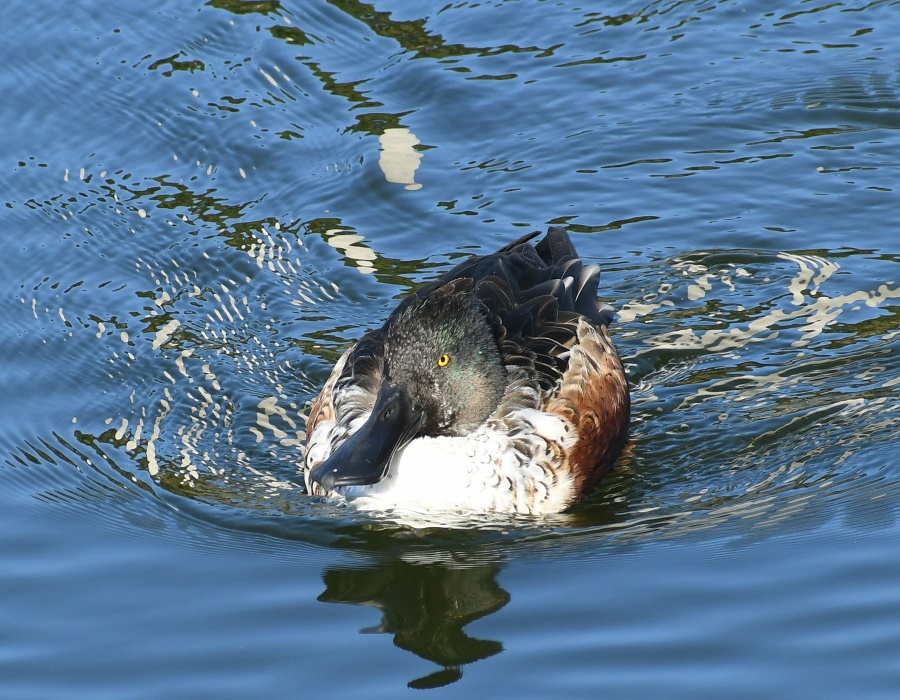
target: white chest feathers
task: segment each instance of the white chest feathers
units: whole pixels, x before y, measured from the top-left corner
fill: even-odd
[[[516,513],[539,514],[561,512],[575,499],[574,484],[566,456],[576,438],[569,424],[558,416],[527,408],[506,417],[502,423],[489,421],[466,437],[422,437],[414,439],[394,456],[387,475],[374,485],[337,487],[336,493],[358,508],[366,510],[407,510],[417,512],[443,511],[467,513]],[[317,428],[310,441],[307,457],[307,474],[328,457],[331,451],[330,439],[334,424],[323,423]]]

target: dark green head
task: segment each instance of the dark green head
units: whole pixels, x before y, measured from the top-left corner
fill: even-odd
[[[413,404],[423,412],[423,421],[419,435],[460,435],[482,423],[496,408],[506,388],[507,376],[499,351],[497,338],[482,304],[474,296],[436,293],[410,305],[385,327],[385,380],[392,385],[406,384]]]

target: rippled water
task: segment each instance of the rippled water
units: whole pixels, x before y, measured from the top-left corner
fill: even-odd
[[[468,697],[894,697],[900,684],[898,392],[900,388],[900,201],[900,3],[799,3],[783,8],[739,2],[585,3],[212,2],[6,3],[0,48],[2,201],[0,420],[0,696],[9,697],[397,696],[417,687]],[[306,497],[297,483],[307,407],[347,343],[384,318],[400,296],[466,255],[496,249],[522,232],[567,224],[583,257],[602,266],[601,295],[618,310],[614,335],[633,382],[633,443],[597,492],[570,513],[548,519],[505,518],[412,529]]]

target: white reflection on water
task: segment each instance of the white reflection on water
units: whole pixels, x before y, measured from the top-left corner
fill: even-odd
[[[358,270],[363,273],[374,273],[374,262],[377,258],[376,252],[366,245],[359,245],[366,238],[362,235],[350,233],[342,229],[335,229],[325,231],[326,240],[329,245],[338,250],[355,263]]]
[[[791,347],[802,347],[818,336],[845,311],[861,303],[875,309],[890,299],[900,298],[900,287],[883,284],[872,290],[861,289],[849,294],[829,296],[819,289],[840,267],[837,263],[817,256],[780,253],[777,257],[797,264],[799,269],[788,285],[792,305],[800,307],[790,310],[778,307],[753,319],[744,326],[730,326],[698,332],[691,328],[682,328],[649,338],[644,342],[651,347],[640,352],[667,350],[692,351],[707,350],[725,352],[741,348],[752,342],[776,339],[781,331],[775,327],[789,322],[793,329],[797,321],[804,321],[798,328],[804,334],[791,343]],[[731,291],[736,291],[732,277],[746,277],[750,276],[743,268],[729,267],[729,273],[711,274],[704,265],[675,262],[675,266],[695,280],[687,289],[688,300],[695,301],[702,299],[713,290],[712,282],[717,279]],[[628,322],[672,303],[666,299],[655,303],[627,304],[619,314]]]
[[[423,186],[415,181],[415,175],[423,155],[414,148],[420,143],[419,139],[406,128],[387,128],[379,138],[381,150],[379,164],[388,182],[405,185],[406,190],[418,190]]]

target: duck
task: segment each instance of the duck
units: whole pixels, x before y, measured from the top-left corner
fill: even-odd
[[[342,354],[309,410],[302,480],[311,496],[337,499],[363,510],[538,515],[564,512],[591,493],[629,441],[630,395],[626,372],[608,330],[615,314],[612,307],[597,300],[600,266],[582,262],[565,227],[551,227],[543,238],[534,242],[541,232],[528,233],[491,254],[471,257],[403,299],[382,325],[365,333]]]

